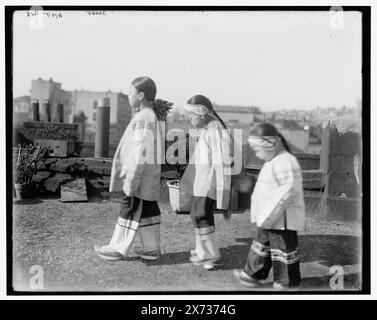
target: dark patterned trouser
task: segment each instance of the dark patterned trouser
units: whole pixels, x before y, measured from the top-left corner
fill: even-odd
[[[120,213],[116,224],[110,244],[113,248],[125,256],[128,254],[137,233],[139,231],[140,238],[145,252],[160,250],[160,210],[156,201],[148,201],[140,199],[136,197],[129,197],[127,196],[123,198],[120,209]]]
[[[136,212],[141,204],[141,212],[140,219],[151,218],[149,217],[158,216],[161,214],[160,210],[156,201],[152,201],[142,200],[140,198],[134,197],[125,196],[122,200],[120,210],[120,218],[134,220]]]
[[[195,228],[207,228],[209,227],[214,229],[214,214],[213,209],[216,201],[207,197],[194,197],[190,213],[193,224]]]
[[[216,260],[220,258],[220,253],[216,243],[215,234],[215,227],[214,214],[213,209],[216,201],[207,197],[194,197],[190,213],[195,230],[196,238],[196,253],[200,259],[206,260],[207,259],[212,260]]]
[[[267,278],[271,267],[273,270],[273,277],[274,281],[286,287],[295,287],[299,285],[301,281],[299,261],[297,246],[298,247],[297,231],[289,230],[275,230],[258,228],[256,236],[252,243],[247,259],[244,270],[248,275],[256,279],[262,280]]]

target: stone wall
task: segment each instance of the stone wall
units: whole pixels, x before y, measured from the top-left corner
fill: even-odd
[[[112,160],[89,158],[51,158],[47,160],[45,165],[34,175],[33,180],[36,186],[35,193],[43,194],[60,195],[60,186],[64,183],[76,179],[85,178],[89,196],[90,195],[100,194],[108,191],[109,187]]]
[[[81,157],[89,158],[90,157],[94,157],[95,148],[95,144],[93,143],[78,141],[75,146],[75,153]],[[117,146],[117,144],[110,144],[109,147],[109,153],[108,157],[112,159],[115,153]]]

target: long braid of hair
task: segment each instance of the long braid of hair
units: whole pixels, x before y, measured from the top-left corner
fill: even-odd
[[[281,141],[285,149],[290,153],[292,153],[291,149],[288,143],[281,133],[278,134],[278,135],[281,139]]]
[[[217,119],[223,126],[226,130],[227,128],[224,122],[213,108],[212,110],[211,110],[214,115]]]
[[[212,109],[212,113],[223,126],[227,131],[227,127],[224,122],[214,109]],[[234,140],[233,136],[231,132],[229,132],[229,136],[231,144],[230,147],[231,147],[230,151],[231,153],[233,152],[234,144]],[[232,168],[234,165],[234,161],[233,159],[231,166]]]
[[[227,127],[224,122],[214,109],[211,110],[213,114],[216,118],[222,125],[227,131]],[[234,145],[234,141],[233,136],[230,131],[229,136],[231,140],[232,145]]]
[[[155,99],[153,102],[152,100],[152,108],[154,112],[155,113],[157,118],[159,118],[158,114],[158,109],[159,107]],[[157,119],[159,120],[161,119]]]

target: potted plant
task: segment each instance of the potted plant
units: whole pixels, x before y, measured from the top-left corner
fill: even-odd
[[[26,145],[22,146],[20,145],[17,150],[17,158],[14,169],[14,186],[16,194],[17,199],[21,200],[30,196],[30,194],[33,176],[42,165],[44,161],[52,151],[51,148],[34,145]]]

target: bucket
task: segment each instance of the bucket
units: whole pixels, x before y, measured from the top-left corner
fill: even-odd
[[[243,175],[238,178],[239,192],[242,193],[251,193],[249,192],[253,189],[255,182],[253,178],[250,174],[246,174],[244,175]]]
[[[167,182],[167,183],[169,190],[169,194],[170,204],[173,210],[174,211],[179,214],[189,214],[190,211],[193,198],[193,195],[190,194],[183,191],[180,187],[180,181],[177,179],[173,180],[171,180]]]

